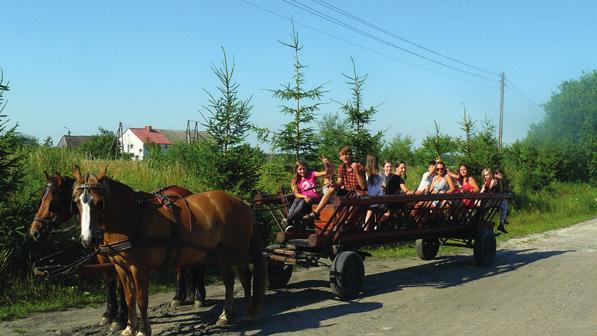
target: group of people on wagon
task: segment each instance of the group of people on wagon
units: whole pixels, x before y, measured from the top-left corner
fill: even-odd
[[[297,161],[294,168],[294,175],[291,182],[292,190],[295,197],[284,224],[290,228],[298,219],[312,220],[319,219],[321,211],[330,200],[334,194],[341,196],[346,194],[350,191],[354,191],[361,195],[377,196],[386,195],[435,193],[439,194],[462,193],[484,193],[507,192],[507,182],[504,178],[503,171],[486,168],[482,171],[483,180],[480,187],[476,180],[469,172],[469,167],[465,164],[460,165],[457,173],[450,171],[441,159],[429,161],[427,170],[423,175],[416,191],[411,191],[406,184],[407,163],[403,161],[396,162],[395,167],[390,160],[385,160],[380,171],[377,157],[371,154],[367,154],[365,166],[358,162],[353,161],[353,154],[350,147],[345,146],[340,149],[339,154],[340,163],[337,170],[336,181],[332,179],[334,175],[334,165],[325,157],[321,157],[324,167],[323,171],[313,171],[304,161]],[[500,207],[500,219],[497,230],[506,233],[508,205],[504,199]],[[321,195],[317,188],[317,177],[324,177],[323,190]],[[474,206],[474,200],[466,199],[462,201],[468,206]],[[365,219],[365,224],[373,214],[373,209],[369,209]]]

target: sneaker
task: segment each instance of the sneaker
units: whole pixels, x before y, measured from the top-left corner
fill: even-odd
[[[294,231],[294,227],[291,225],[287,225],[284,231],[285,232],[292,232]]]
[[[312,212],[307,215],[303,217],[303,219],[308,220],[316,220],[320,219],[320,214],[316,212]]]
[[[502,224],[500,224],[499,226],[498,224],[497,231],[499,231],[503,233],[508,233],[508,231],[506,230],[504,225]]]

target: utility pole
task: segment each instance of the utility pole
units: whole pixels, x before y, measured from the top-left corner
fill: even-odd
[[[123,138],[123,127],[122,122],[119,122],[118,130],[115,137],[116,145],[115,155],[114,159],[117,159],[118,157],[123,158],[124,151]]]
[[[499,143],[499,147],[502,148],[503,138],[503,117],[504,99],[505,77],[505,75],[503,71],[500,76],[500,109],[498,139]]]
[[[186,137],[186,142],[188,143],[192,143],[198,140],[198,124],[199,122],[195,120],[187,120]],[[192,129],[191,125],[193,125],[194,123],[194,127]]]

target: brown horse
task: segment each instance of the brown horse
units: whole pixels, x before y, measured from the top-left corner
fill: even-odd
[[[250,206],[238,198],[222,191],[213,191],[194,194],[173,203],[178,210],[177,219],[168,211],[150,204],[137,204],[134,190],[124,184],[108,178],[104,169],[97,175],[81,175],[79,168],[75,166],[74,175],[76,179],[73,191],[73,198],[80,212],[81,242],[87,247],[104,240],[103,251],[110,251],[110,260],[115,264],[119,277],[124,285],[128,309],[128,325],[122,335],[151,335],[151,330],[147,314],[149,271],[170,264],[181,266],[199,262],[217,265],[222,275],[226,291],[223,311],[216,325],[226,325],[232,317],[233,311],[234,277],[233,266],[237,268],[245,296],[245,317],[252,319],[262,310],[265,288],[265,269],[258,237],[255,228],[255,217]],[[254,263],[253,290],[251,294],[251,279],[250,262]],[[141,315],[138,322],[136,310],[137,304]]]
[[[77,214],[77,209],[72,203],[72,193],[75,180],[67,176],[61,176],[57,171],[51,176],[44,172],[47,184],[42,195],[39,208],[30,226],[29,235],[37,242],[42,242],[47,239],[50,233]],[[103,274],[106,287],[106,309],[99,324],[104,325],[111,324],[111,330],[123,330],[127,320],[127,309],[122,289],[117,280],[116,274],[107,272]],[[176,303],[198,300],[197,305],[201,305],[205,300],[205,289],[203,279],[203,266],[191,266],[193,267],[177,268],[176,295],[171,302]],[[171,186],[158,191],[162,195],[174,195],[178,197],[189,196],[191,192],[183,188],[175,186]],[[98,264],[109,262],[106,257],[98,255]],[[151,202],[154,198],[152,194],[145,194],[145,199]],[[184,281],[189,279],[194,279],[188,283]]]

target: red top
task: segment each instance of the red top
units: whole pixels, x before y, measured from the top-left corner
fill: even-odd
[[[343,163],[338,167],[338,175],[343,181],[343,185],[344,189],[349,190],[363,190],[359,184],[356,172],[349,166]]]

